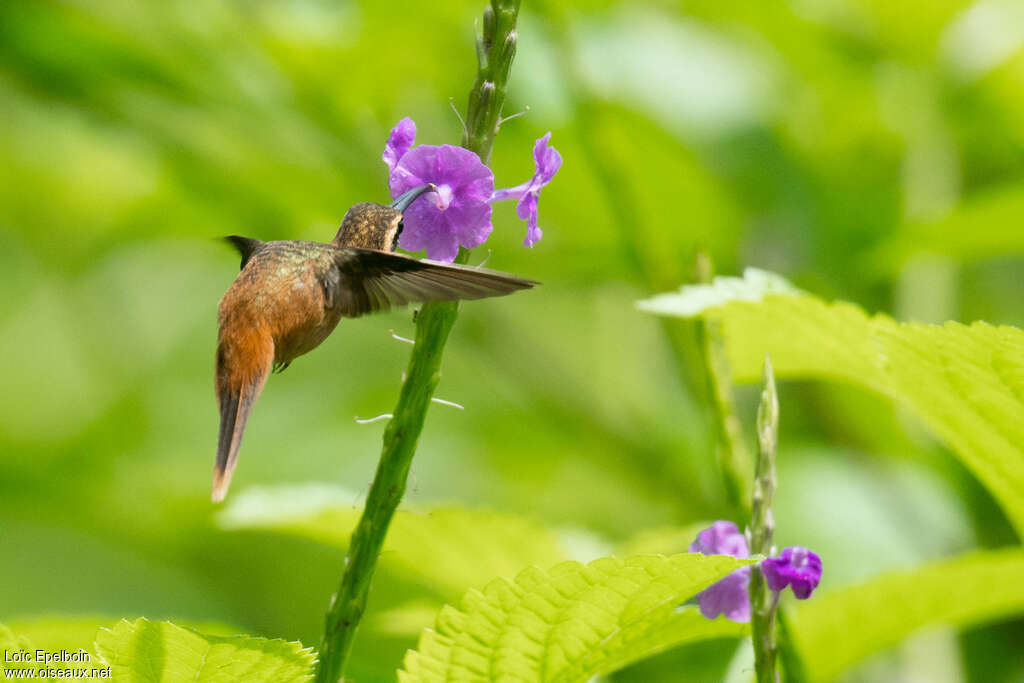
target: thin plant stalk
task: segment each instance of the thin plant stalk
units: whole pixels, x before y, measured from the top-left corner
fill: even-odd
[[[411,463],[431,399],[440,377],[441,360],[447,339],[458,315],[458,303],[435,302],[424,304],[417,318],[416,339],[398,402],[384,433],[382,454],[362,515],[352,536],[339,589],[332,597],[321,642],[316,677],[317,683],[335,683],[342,679],[357,628],[365,611],[373,574],[392,518],[404,494]],[[477,41],[478,74],[470,93],[462,145],[477,154],[485,164],[489,161],[494,138],[500,125],[509,72],[517,46],[516,24],[520,2],[516,0],[492,0],[484,13],[483,30]],[[456,261],[465,264],[470,253],[461,249]]]
[[[777,482],[775,464],[775,457],[777,445],[779,407],[773,371],[770,358],[766,357],[764,367],[764,386],[757,417],[757,430],[759,450],[755,468],[755,477],[752,500],[752,516],[750,528],[750,553],[767,556],[771,555],[774,524],[772,505]],[[751,567],[750,588],[752,637],[755,660],[756,679],[758,683],[777,683],[775,620],[779,596],[777,592],[769,590],[760,568],[755,564]]]
[[[699,332],[714,418],[717,426],[719,463],[729,503],[745,515],[751,511],[748,502],[749,488],[747,484],[752,468],[751,457],[743,438],[743,426],[735,411],[732,378],[721,327],[721,321],[710,314],[699,319]],[[701,249],[696,258],[696,280],[702,284],[712,284],[714,268],[710,255]]]

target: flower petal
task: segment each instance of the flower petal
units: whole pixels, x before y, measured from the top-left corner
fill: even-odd
[[[722,520],[718,520],[706,529],[702,530],[691,544],[689,548],[690,552],[699,552],[706,555],[715,554],[727,555],[743,559],[749,557],[749,552],[745,535],[741,532],[733,522]]]
[[[399,241],[401,248],[414,251],[425,248],[429,258],[442,261],[452,261],[457,254],[459,246],[470,248],[477,246],[486,240],[492,230],[490,198],[493,192],[493,172],[483,164],[475,153],[460,147],[449,145],[421,145],[404,154],[390,173],[389,186],[393,197],[427,182],[432,182],[444,190],[438,195],[433,195],[434,201],[414,203],[404,214],[405,228]]]
[[[532,193],[528,193],[519,200],[516,210],[518,217],[527,221],[527,233],[524,239],[524,246],[531,247],[541,239],[543,233],[538,225],[538,196]]]
[[[736,622],[743,623],[750,621],[750,605],[748,587],[750,574],[749,567],[745,567],[733,572],[700,593],[697,597],[700,610],[703,616],[712,620],[722,613],[728,619]]]
[[[466,248],[473,248],[483,243],[489,236],[493,229],[491,219],[492,209],[489,204],[481,202],[460,202],[452,204],[446,212],[444,217],[450,226],[451,231],[457,236],[459,244]]]
[[[562,159],[560,154],[554,147],[550,147],[548,144],[552,134],[550,131],[535,142],[533,153],[536,171],[534,178],[535,182],[539,179],[539,184],[541,187],[549,183],[560,168],[562,163]]]
[[[408,251],[418,251],[426,248],[428,257],[435,260],[448,262],[453,261],[458,252],[458,239],[444,218],[445,212],[440,212],[432,202],[420,201],[412,204],[406,211],[403,218],[405,227],[399,239],[399,246]]]
[[[397,197],[403,192],[426,182],[432,182],[439,185],[446,184],[456,190],[469,186],[474,187],[472,197],[476,198],[480,191],[474,183],[479,182],[485,187],[490,183],[486,198],[488,200],[493,189],[493,173],[480,160],[476,154],[463,148],[450,145],[422,145],[411,150],[404,155],[389,177],[389,186],[393,197]]]
[[[697,595],[702,615],[711,620],[721,614],[733,621],[744,623],[750,621],[750,612],[748,588],[750,572],[749,567],[744,567],[730,574]],[[732,521],[719,520],[700,532],[689,548],[690,552],[699,552],[706,555],[718,554],[747,559],[749,553],[746,538]]]
[[[536,141],[533,152],[535,172],[530,180],[515,187],[500,189],[493,192],[490,197],[491,202],[513,199],[518,199],[517,214],[520,218],[527,221],[527,234],[524,240],[524,245],[530,247],[540,240],[543,234],[538,225],[538,204],[539,194],[544,185],[550,182],[561,166],[562,158],[556,149],[548,145],[551,135],[549,131],[546,135]]]
[[[524,196],[532,184],[532,179],[515,187],[495,190],[488,201],[493,202],[515,199],[519,199]]]
[[[459,251],[459,245],[456,236],[450,232],[437,233],[436,238],[426,245],[427,258],[440,262],[449,263],[453,262]]]
[[[392,173],[401,159],[409,150],[412,146],[416,135],[416,127],[414,122],[410,117],[405,117],[397,123],[389,135],[382,158]]]
[[[795,595],[799,599],[807,599],[819,584],[822,574],[823,566],[819,556],[806,548],[798,546],[785,548],[778,557],[767,558],[761,563],[761,568],[769,588],[774,591],[781,591],[787,586],[791,586]]]

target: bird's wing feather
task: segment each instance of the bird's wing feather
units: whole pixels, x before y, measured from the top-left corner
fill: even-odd
[[[354,317],[414,302],[449,301],[507,295],[515,291],[532,287],[539,283],[497,271],[419,260],[388,252],[348,247],[338,247],[334,259],[337,275],[337,286],[333,281],[335,276],[328,274],[323,279],[326,288],[333,289],[327,300],[340,307],[341,316]]]

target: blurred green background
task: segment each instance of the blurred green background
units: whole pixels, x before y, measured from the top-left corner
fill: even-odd
[[[708,249],[722,274],[753,265],[779,272],[806,290],[914,321],[975,320],[1024,327],[1024,8],[1018,0],[942,1],[813,0],[716,2],[524,3],[506,113],[531,109],[502,128],[491,160],[499,188],[520,183],[532,174],[531,142],[550,129],[565,166],[540,199],[544,240],[528,251],[511,203],[496,206],[494,235],[472,260],[545,282],[537,291],[465,305],[448,347],[438,395],[467,408],[433,407],[414,463],[407,502],[418,507],[441,502],[529,516],[556,530],[577,559],[598,557],[646,528],[679,526],[730,515],[714,457],[714,434],[692,328],[639,313],[633,301],[691,280],[696,248]],[[22,622],[44,615],[132,616],[221,623],[245,632],[317,644],[328,597],[337,584],[343,553],[300,539],[218,528],[208,492],[218,426],[212,378],[217,301],[237,272],[238,258],[218,236],[329,240],[350,203],[387,198],[383,143],[398,118],[415,118],[421,143],[457,142],[462,131],[448,99],[462,108],[475,73],[473,30],[484,3],[352,3],[339,0],[7,1],[0,4],[0,357],[5,359],[0,399],[0,621]],[[1017,542],[988,493],[917,422],[874,394],[833,384],[783,382],[777,541],[814,547],[825,560],[824,590],[969,549]],[[250,422],[231,495],[259,485],[327,483],[360,507],[378,455],[382,425],[354,422],[392,409],[410,348],[389,337],[413,333],[407,310],[344,323],[320,349],[271,378]],[[1024,625],[1019,621],[954,633],[934,630],[862,665],[849,680],[1024,681]],[[373,618],[416,599],[453,600],[458,597],[384,565],[352,663],[357,681],[388,680],[415,637]],[[720,680],[734,647],[727,643],[673,651],[613,676],[616,681]],[[741,387],[738,405],[752,441],[756,387]]]

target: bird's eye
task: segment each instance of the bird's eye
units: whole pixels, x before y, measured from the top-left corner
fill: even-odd
[[[404,228],[404,221],[399,221],[395,235],[395,239],[397,240],[401,235]]]

